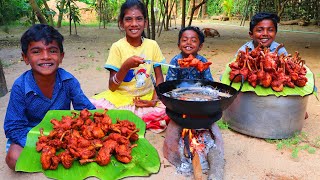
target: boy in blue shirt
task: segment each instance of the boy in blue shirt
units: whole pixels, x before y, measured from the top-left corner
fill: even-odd
[[[38,125],[49,110],[69,110],[71,107],[71,102],[74,109],[81,110],[85,108],[90,109],[95,109],[95,107],[84,94],[77,79],[68,72],[58,67],[64,56],[63,45],[62,43],[64,39],[60,33],[52,27],[44,24],[37,24],[28,29],[21,37],[22,58],[26,64],[31,66],[31,70],[26,71],[19,77],[15,81],[12,87],[10,98],[8,105],[4,123],[4,129],[7,139],[8,137],[6,162],[9,168],[13,170],[15,169],[16,162],[25,144],[29,130]]]
[[[208,62],[206,58],[198,54],[198,53],[201,49],[203,47],[204,39],[205,39],[204,35],[201,30],[197,27],[193,26],[189,26],[182,29],[180,30],[178,40],[178,48],[182,51],[171,60],[170,64],[177,66],[179,66],[178,61],[180,59],[186,58],[191,54],[203,63]],[[210,68],[208,68],[202,72],[200,72],[195,68],[184,68],[180,69],[174,68],[169,67],[166,77],[166,81],[170,80],[185,79],[206,79],[212,81],[213,81],[212,74],[211,76]]]
[[[277,24],[280,20],[278,16],[276,14],[268,13],[257,13],[257,14],[253,16],[250,22],[249,36],[250,36],[252,40],[246,43],[241,47],[239,49],[236,54],[237,56],[239,51],[246,51],[246,47],[249,47],[249,52],[251,51],[261,43],[262,47],[265,47],[270,48],[270,52],[275,52],[275,51],[280,44],[276,42],[275,41],[277,30]],[[282,54],[287,55],[289,55],[284,47],[280,47],[278,51],[278,55]]]

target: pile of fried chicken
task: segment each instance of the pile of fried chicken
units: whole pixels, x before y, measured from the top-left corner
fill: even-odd
[[[205,62],[205,63],[196,58],[191,54],[186,58],[180,59],[178,59],[178,63],[181,68],[186,68],[193,67],[197,69],[198,71],[202,72],[210,67],[208,66],[212,64],[212,62]]]
[[[305,86],[308,81],[306,77],[307,70],[304,65],[305,61],[301,59],[297,50],[293,56],[290,54],[286,56],[284,54],[278,55],[278,49],[284,46],[282,44],[278,47],[275,52],[270,52],[270,48],[263,48],[260,43],[255,49],[250,52],[248,46],[245,51],[239,51],[235,61],[229,64],[231,70],[229,75],[229,79],[234,82],[241,82],[241,76],[236,76],[237,74],[241,74],[246,82],[246,79],[252,87],[256,87],[258,84],[266,88],[271,87],[274,91],[278,92],[282,91],[285,86],[292,88],[296,86],[301,87]]]
[[[111,156],[114,155],[117,160],[123,163],[129,163],[132,159],[131,153],[132,149],[138,145],[130,143],[138,140],[140,136],[136,133],[139,131],[134,123],[128,120],[117,120],[117,123],[113,124],[111,119],[106,110],[102,113],[94,112],[92,121],[90,118],[93,114],[86,109],[84,109],[78,114],[74,112],[72,116],[63,116],[61,120],[53,119],[50,121],[53,125],[53,130],[46,136],[44,135],[42,127],[40,130],[40,135],[36,144],[36,150],[41,153],[41,162],[43,170],[52,169],[50,170],[57,169],[60,161],[65,168],[70,168],[75,160],[79,160],[80,164],[83,164],[91,162],[95,162],[102,166],[107,165],[111,160]]]

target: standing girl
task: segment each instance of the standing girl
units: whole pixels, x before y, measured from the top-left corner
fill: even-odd
[[[94,96],[91,100],[97,108],[120,109],[125,109],[130,110],[140,117],[149,112],[164,110],[164,106],[159,102],[152,83],[150,75],[154,73],[157,85],[163,81],[163,76],[160,65],[147,63],[145,60],[152,60],[152,62],[165,62],[165,59],[156,41],[144,37],[144,28],[148,25],[147,16],[147,10],[144,4],[138,0],[127,0],[121,7],[118,23],[119,29],[125,32],[125,37],[114,43],[111,47],[108,58],[104,67],[110,71],[109,84],[109,90],[106,91]]]

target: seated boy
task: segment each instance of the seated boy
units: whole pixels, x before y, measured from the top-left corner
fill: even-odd
[[[249,52],[251,51],[261,43],[261,46],[264,47],[270,48],[270,52],[275,52],[277,48],[280,44],[276,42],[275,41],[276,36],[277,32],[277,23],[278,23],[280,19],[279,18],[276,14],[268,13],[256,13],[252,18],[250,22],[249,36],[250,36],[252,40],[246,43],[237,51],[236,55],[237,55],[239,51],[245,51],[247,46],[248,48],[249,46]],[[284,47],[282,47],[278,49],[278,55],[279,55],[284,53],[284,55],[289,55]]]
[[[178,40],[178,48],[182,51],[172,59],[170,63],[178,67],[178,59],[188,58],[190,54],[199,60],[204,63],[209,62],[206,58],[198,54],[202,47],[205,39],[204,35],[198,27],[190,26],[180,29]],[[213,153],[217,153],[215,159],[216,157],[215,163],[216,162],[215,166],[208,174],[209,178],[216,177],[223,177],[224,169],[224,147],[223,142],[222,135],[218,126],[214,123],[211,128],[217,148],[209,152]],[[208,68],[202,72],[199,71],[195,68],[184,68],[180,69],[174,68],[169,67],[166,77],[166,81],[173,80],[181,79],[190,80],[202,79],[206,80],[213,81],[212,75],[209,68]]]
[[[206,58],[198,54],[198,51],[200,51],[203,45],[205,37],[198,27],[190,26],[180,30],[179,34],[178,43],[178,47],[181,51],[182,52],[171,59],[170,64],[177,66],[179,66],[178,61],[180,59],[186,58],[191,54],[203,63],[208,62]],[[166,77],[166,81],[170,80],[183,79],[205,79],[213,81],[212,74],[211,76],[210,68],[207,69],[202,72],[200,72],[195,68],[184,68],[180,69],[176,68],[171,68],[171,66],[168,70]]]
[[[19,77],[15,81],[12,87],[10,98],[8,105],[4,123],[4,128],[5,134],[8,139],[6,149],[7,151],[6,162],[9,168],[15,170],[16,162],[22,150],[26,143],[27,135],[30,129],[38,125],[49,110],[69,110],[71,107],[71,102],[74,109],[81,110],[85,108],[90,109],[95,109],[95,107],[84,94],[77,79],[59,66],[64,56],[63,43],[64,38],[60,33],[52,27],[44,24],[38,24],[33,26],[24,33],[21,38],[22,57],[26,64],[31,66],[31,70],[26,71]]]

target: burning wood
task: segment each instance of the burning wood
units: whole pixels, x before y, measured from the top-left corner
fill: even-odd
[[[195,180],[201,180],[202,178],[202,169],[199,156],[198,153],[195,152],[193,157],[192,162],[194,174]]]
[[[195,179],[202,179],[202,173],[206,173],[208,171],[209,167],[207,160],[207,152],[208,154],[210,148],[215,146],[214,141],[212,138],[210,130],[206,129],[202,130],[188,129],[184,128],[181,133],[180,144],[182,155],[181,159],[182,163],[178,170],[179,171],[190,175],[193,172]]]
[[[206,177],[210,180],[222,180],[224,175],[224,167],[225,163],[224,158],[224,152],[222,136],[217,125],[213,124],[207,129],[185,129],[179,125],[175,121],[171,121],[168,126],[164,143],[163,152],[165,158],[172,164],[177,168],[177,173],[181,173],[185,176],[189,176],[200,177],[196,174],[199,174],[198,166],[195,164],[198,158],[200,163],[201,169],[200,173],[204,179]],[[196,139],[197,145],[194,151],[196,154],[191,154],[190,148],[185,147],[191,144],[190,146],[194,146],[195,143],[189,140],[190,132],[192,136],[192,139]],[[199,150],[201,146],[198,146],[203,144],[202,152]],[[182,139],[182,133],[185,136]],[[187,149],[190,149],[188,154]]]

